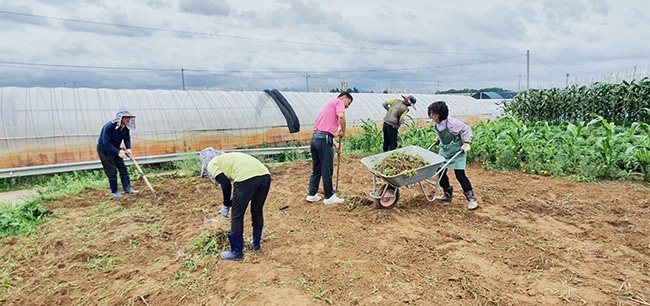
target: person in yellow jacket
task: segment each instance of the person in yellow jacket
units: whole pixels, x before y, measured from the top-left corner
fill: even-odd
[[[416,98],[410,94],[408,97],[402,96],[403,100],[397,99],[392,99],[382,103],[387,112],[383,120],[383,135],[384,139],[383,146],[383,151],[385,152],[396,149],[397,147],[398,130],[409,110],[409,106],[411,106],[415,109]]]
[[[211,146],[201,151],[199,156],[203,166],[200,176],[210,178],[213,183],[222,185],[224,204],[220,213],[226,218],[228,214],[227,202],[231,203],[231,229],[228,233],[231,251],[221,253],[222,258],[230,260],[240,260],[244,259],[243,248],[244,244],[243,237],[243,220],[248,204],[251,204],[252,225],[253,229],[251,246],[254,251],[261,251],[261,237],[264,224],[263,209],[271,184],[271,176],[267,167],[254,157],[244,153],[236,152],[223,153],[223,151],[215,151]],[[233,182],[232,195],[232,201],[230,201],[231,195],[231,181]]]

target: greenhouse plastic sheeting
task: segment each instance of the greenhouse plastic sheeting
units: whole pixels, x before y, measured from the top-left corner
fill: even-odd
[[[125,90],[77,88],[30,88],[6,87],[0,89],[0,169],[7,168],[94,161],[98,159],[95,147],[100,130],[105,123],[113,119],[118,109],[125,108],[136,115],[136,130],[131,133],[134,156],[152,156],[199,151],[208,145],[223,150],[251,147],[266,143],[299,142],[308,145],[316,115],[324,103],[336,97],[338,93],[281,92],[293,108],[300,122],[300,133],[290,133],[285,118],[272,98],[263,91],[231,91]],[[417,110],[411,110],[409,114],[416,120],[428,120],[427,107],[430,103],[440,100],[446,101],[450,108],[450,115],[463,120],[474,116],[478,119],[495,118],[500,114],[496,101],[476,100],[467,96],[443,95],[414,95],[418,98]],[[351,93],[355,99],[346,113],[349,130],[354,133],[354,126],[360,126],[362,121],[369,119],[381,124],[385,111],[381,103],[392,98],[400,98],[400,94]]]

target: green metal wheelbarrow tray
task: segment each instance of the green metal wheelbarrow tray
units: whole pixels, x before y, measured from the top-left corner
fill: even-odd
[[[437,200],[438,188],[441,175],[447,167],[462,151],[461,150],[445,163],[445,158],[437,154],[430,151],[432,145],[427,149],[417,146],[409,146],[394,150],[366,157],[361,159],[361,163],[365,165],[373,175],[373,191],[368,195],[375,200],[376,207],[382,209],[391,209],[395,207],[399,199],[399,188],[404,186],[410,188],[417,184],[428,201],[431,202]],[[424,160],[427,164],[414,170],[410,176],[403,173],[391,176],[385,175],[380,173],[375,170],[375,166],[381,162],[393,152],[397,152],[409,155],[418,156]],[[424,188],[423,183],[436,187],[433,196],[429,196]],[[380,187],[377,181],[378,177],[387,183]]]

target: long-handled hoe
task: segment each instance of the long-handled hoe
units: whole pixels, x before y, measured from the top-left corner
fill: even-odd
[[[340,171],[340,163],[341,153],[339,153],[341,150],[341,138],[338,138],[338,145],[339,149],[337,153],[337,159],[336,180],[336,184],[334,188],[334,191],[338,191],[339,175]]]
[[[154,189],[141,168],[137,162],[132,157],[130,154],[126,154],[127,156],[133,163],[136,167],[138,171],[144,180],[149,189],[154,193],[155,193]]]

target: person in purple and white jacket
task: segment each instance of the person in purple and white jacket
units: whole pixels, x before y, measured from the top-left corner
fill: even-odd
[[[450,184],[447,174],[447,169],[454,169],[454,173],[463,190],[465,196],[469,202],[468,209],[471,210],[478,208],[478,203],[475,197],[471,183],[465,173],[467,154],[470,150],[470,146],[473,136],[471,127],[458,119],[449,116],[449,110],[445,102],[441,101],[437,101],[428,106],[428,116],[432,119],[437,135],[433,143],[440,143],[440,148],[439,155],[445,158],[447,162],[459,152],[463,151],[451,161],[443,172],[439,183],[444,192],[443,196],[437,198],[443,201],[449,202],[452,200],[453,188]]]

